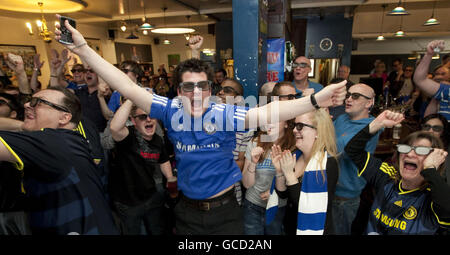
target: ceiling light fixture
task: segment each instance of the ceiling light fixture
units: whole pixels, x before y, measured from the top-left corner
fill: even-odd
[[[440,23],[435,17],[435,9],[436,3],[437,1],[435,0],[433,5],[432,14],[432,16],[422,25],[426,26],[439,25]]]
[[[387,13],[387,15],[396,16],[409,15],[410,13],[406,11],[404,7],[402,6],[402,2],[403,1],[399,0],[399,2],[397,6],[391,11]]]
[[[131,30],[130,28],[131,32],[130,34],[127,38],[126,36],[126,39],[139,39],[139,37],[133,34],[132,28]],[[130,8],[129,4],[130,0],[128,0],[127,3],[128,9],[129,23],[131,24]]]
[[[146,22],[145,5],[145,1],[143,1],[141,2],[143,7],[144,13],[143,21],[144,23],[138,28],[141,30],[149,30],[154,29],[154,26],[153,26],[149,23]],[[143,33],[146,35],[149,33],[147,32],[148,33]]]
[[[42,2],[38,2],[38,4],[41,14],[41,19],[36,21],[36,24],[38,28],[39,34],[45,42],[50,43],[52,40],[51,36],[52,32],[48,29],[47,23],[44,17],[44,13],[43,4]],[[30,35],[34,35],[33,30],[30,22],[26,22],[26,27],[28,28],[29,32]]]
[[[87,7],[89,5],[85,1],[81,0],[66,0],[62,1],[58,0],[54,0],[50,1],[48,0],[46,1],[40,1],[45,3],[45,8],[44,13],[67,13],[76,12],[81,10]],[[7,0],[0,0],[0,9],[11,11],[33,13],[40,13],[40,10],[36,10],[36,1],[30,0],[15,1]]]
[[[400,26],[398,31],[396,32],[395,32],[394,36],[397,37],[404,37],[405,35],[405,33],[402,29],[403,16],[399,17],[401,18]]]
[[[166,24],[165,13],[167,9],[167,7],[162,7],[164,15],[163,17],[164,19],[164,28],[158,28],[151,30],[152,33],[165,34],[183,34],[195,32],[195,29],[190,28],[174,27],[166,27]]]
[[[387,5],[385,4],[382,5],[383,11],[381,16],[381,22],[380,33],[376,40],[377,41],[381,41],[385,40],[385,37],[383,35],[383,29],[384,15],[385,9]]]

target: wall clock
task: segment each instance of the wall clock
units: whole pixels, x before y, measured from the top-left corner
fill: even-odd
[[[319,46],[322,51],[329,51],[332,47],[333,44],[331,39],[327,38],[323,38],[320,42]]]

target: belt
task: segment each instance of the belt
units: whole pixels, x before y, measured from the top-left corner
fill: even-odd
[[[233,189],[229,191],[228,191],[224,194],[218,197],[210,199],[204,200],[194,200],[187,197],[182,194],[181,193],[181,198],[185,201],[187,205],[195,209],[197,209],[203,211],[208,211],[212,209],[212,208],[216,208],[224,205],[235,199],[234,189]]]

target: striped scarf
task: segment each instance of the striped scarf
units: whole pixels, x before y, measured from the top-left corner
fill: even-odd
[[[316,153],[311,159],[306,167],[303,177],[299,201],[297,224],[297,235],[322,235],[324,231],[328,202],[328,197],[326,173],[327,154],[326,151],[323,160],[319,163],[320,153]],[[278,204],[278,197],[276,192],[273,192],[275,187],[275,179],[273,180],[270,195],[266,209],[266,224],[270,224],[274,217],[275,217]],[[325,180],[323,179],[321,171],[325,174]]]

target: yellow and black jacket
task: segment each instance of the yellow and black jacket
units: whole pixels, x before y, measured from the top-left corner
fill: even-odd
[[[366,179],[368,183],[372,184],[375,190],[375,198],[371,208],[366,233],[371,234],[396,235],[403,234],[429,235],[436,234],[442,227],[446,228],[450,227],[450,188],[434,168],[424,169],[421,173],[427,183],[424,187],[412,190],[403,190],[401,180],[398,176],[397,170],[392,166],[374,157],[369,153],[364,150],[366,143],[372,137],[367,126],[356,135],[352,139],[347,145],[345,150],[358,168],[358,175]]]

